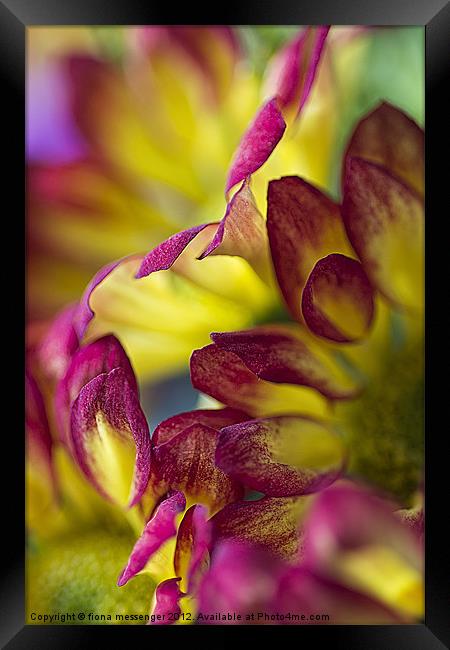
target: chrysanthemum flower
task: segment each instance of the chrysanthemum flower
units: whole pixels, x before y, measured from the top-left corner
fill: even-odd
[[[423,274],[423,134],[414,122],[393,106],[383,104],[359,122],[344,155],[342,205],[300,176],[274,177],[291,172],[289,166],[277,172],[287,125],[293,128],[311,90],[327,34],[325,27],[303,31],[276,56],[269,94],[237,145],[225,182],[226,208],[222,221],[200,223],[169,237],[147,254],[132,255],[103,267],[93,278],[79,303],[65,309],[29,353],[27,429],[31,499],[27,505],[28,525],[42,540],[72,528],[92,533],[91,522],[104,521],[112,539],[121,538],[116,557],[123,558],[123,535],[130,541],[130,554],[118,575],[119,592],[132,586],[138,573],[149,576],[148,607],[163,622],[187,622],[200,613],[228,607],[247,615],[259,607],[268,612],[330,613],[331,622],[407,622],[419,620],[423,612],[421,542],[424,512],[414,500],[422,468],[422,422],[421,418]],[[192,386],[219,402],[218,407],[178,414],[159,424],[152,436],[140,402],[136,374],[154,377],[178,368],[194,347],[202,346],[211,330],[213,342],[191,354]],[[118,72],[85,58],[73,65],[82,67],[85,82],[93,71],[125,112],[134,106]],[[104,157],[111,147],[116,165],[133,167],[133,188],[149,188],[147,160],[119,160],[106,120],[91,133]],[[193,29],[177,36],[196,64],[205,63]],[[397,499],[396,506],[341,478],[360,477]],[[166,48],[167,33],[143,32],[139,48]],[[209,99],[217,103],[223,86],[211,84],[210,70],[196,69],[202,85],[206,74]],[[283,303],[290,313],[279,323],[242,328],[283,309]],[[186,178],[180,170],[176,192],[196,192],[189,166]],[[157,83],[160,59],[152,57],[151,83]],[[132,142],[141,131],[135,115],[130,115]],[[269,180],[263,174],[271,173],[265,218],[265,199],[259,194]],[[137,58],[134,80],[146,78]],[[154,138],[167,136],[157,124]],[[161,154],[154,141],[151,155]],[[89,98],[98,97],[96,84]],[[242,584],[234,578],[242,570]],[[182,137],[190,143],[189,129]]]
[[[53,443],[47,428],[40,437],[46,441],[45,475],[41,475],[41,482],[47,491],[52,487],[55,463],[51,452],[63,443],[58,455],[65,459],[65,466],[58,462],[60,502],[30,503],[28,522],[31,532],[42,534],[42,528],[48,528],[47,535],[63,530],[64,517],[73,518],[75,526],[85,525],[93,508],[99,520],[110,518],[110,526],[126,523],[139,536],[117,583],[121,587],[143,572],[156,583],[153,613],[161,612],[160,600],[167,601],[167,590],[187,615],[195,613],[198,581],[208,566],[210,552],[219,539],[235,536],[236,530],[249,541],[261,543],[288,558],[298,551],[298,530],[311,495],[328,485],[341,475],[345,464],[345,453],[338,434],[329,427],[298,417],[278,418],[278,425],[288,426],[301,437],[303,448],[309,448],[309,458],[292,458],[267,477],[267,493],[279,496],[252,503],[244,500],[246,481],[234,478],[217,464],[217,452],[222,437],[230,429],[248,420],[248,415],[230,408],[193,411],[177,415],[159,424],[150,438],[147,422],[140,406],[138,389],[132,368],[118,340],[112,336],[106,336],[71,352],[64,372],[51,390],[60,440]],[[58,321],[35,352],[34,366],[39,368],[51,348],[62,350],[71,321],[65,318]],[[29,439],[34,440],[35,423],[47,424],[44,402],[34,391],[30,398]],[[80,512],[72,494],[75,489],[88,512]],[[105,502],[105,509],[98,508],[92,490]],[[88,485],[79,490],[81,472]],[[31,469],[40,469],[33,459],[29,460]]]
[[[324,488],[342,473],[344,454],[323,433],[328,425],[339,429],[349,451],[348,473],[362,477],[410,506],[419,487],[423,462],[421,413],[423,285],[423,135],[415,123],[394,107],[384,104],[360,121],[348,146],[343,164],[343,204],[339,207],[317,189],[298,177],[283,178],[269,185],[267,231],[272,260],[281,292],[297,324],[268,325],[244,331],[212,334],[213,344],[194,352],[190,361],[193,386],[228,406],[254,417],[220,429],[215,456],[216,465],[232,478],[266,496],[257,502],[238,501],[223,508],[213,519],[217,537],[244,539],[290,557],[299,545],[292,533],[299,525],[298,497]],[[265,242],[257,211],[237,212],[235,203],[240,199],[251,202],[247,180],[236,193],[221,224],[183,231],[148,254],[142,262],[137,277],[168,268],[184,253],[185,246],[206,232],[200,259],[221,246],[229,253],[245,255],[254,269],[269,262],[262,254]],[[364,589],[379,596],[381,572],[392,573],[392,585],[397,579],[397,569],[389,553],[379,550],[375,544],[355,559],[354,566],[377,564],[377,572],[365,571]],[[420,577],[417,573],[411,594],[407,585],[405,596],[386,592],[382,598],[395,607],[410,609],[407,616],[421,616]],[[237,213],[248,238],[242,242],[234,227]],[[358,572],[350,561],[345,565],[357,583]],[[402,572],[399,568],[398,579],[402,586]],[[268,526],[263,525],[269,511]]]
[[[224,27],[150,27],[116,31],[123,40],[120,60],[106,57],[94,35],[85,32],[63,53],[38,60],[42,47],[38,32],[30,41],[28,136],[31,159],[29,173],[30,307],[36,315],[51,315],[58,306],[76,299],[92,274],[104,263],[157,243],[185,225],[200,223],[223,211],[222,193],[226,171],[240,137],[274,82],[265,87],[245,55],[239,36],[233,29]],[[321,93],[315,93],[305,109],[298,134],[286,140],[271,163],[273,175],[284,169],[301,169],[308,177],[321,184],[326,184],[335,125],[334,116],[325,117],[331,97],[329,62],[323,68],[320,80]],[[321,121],[320,152],[311,158],[296,142],[309,141]],[[308,42],[297,63],[296,74],[308,72],[308,66],[302,70],[311,47]],[[55,146],[66,147],[57,158],[51,151]],[[313,77],[308,77],[303,101],[308,94]],[[257,182],[263,195],[267,176]],[[293,46],[300,42],[294,29]],[[50,96],[56,106],[47,104]]]
[[[191,359],[192,386],[222,403],[257,417],[270,417],[288,413],[313,416],[331,421],[342,430],[351,449],[350,470],[408,502],[418,487],[422,471],[423,309],[423,133],[402,111],[384,103],[361,121],[351,139],[343,162],[343,202],[341,207],[300,177],[284,177],[269,184],[266,240],[262,230],[246,239],[245,253],[234,235],[232,210],[211,235],[208,253],[214,248],[219,232],[225,244],[233,240],[235,254],[243,254],[251,263],[257,250],[260,257],[266,241],[283,298],[297,324],[283,323],[234,332],[211,334],[214,343],[194,352]],[[174,264],[186,242],[186,233],[176,236],[149,253],[141,265],[140,276]],[[254,488],[258,489],[259,459],[263,449],[275,463],[282,452],[269,449],[275,433],[263,426],[258,434],[253,432]],[[244,451],[247,439],[244,431],[234,447],[236,455],[223,461],[237,477],[241,471],[251,475],[251,460]],[[249,191],[245,182],[238,194]],[[286,441],[293,437],[286,431]]]
[[[331,30],[325,43],[326,28],[311,28],[297,32],[269,64],[263,80],[253,73],[230,29],[167,29],[132,30],[121,66],[93,54],[68,57],[57,64],[71,92],[74,117],[87,145],[87,155],[66,164],[31,166],[29,181],[29,306],[32,314],[47,314],[59,303],[78,298],[80,289],[101,264],[149,248],[183,226],[216,220],[227,210],[222,191],[226,186],[229,201],[246,175],[252,173],[252,192],[259,211],[264,214],[268,181],[285,173],[300,173],[321,187],[327,187],[335,153],[340,112],[356,81],[341,64],[346,51],[360,41],[367,47],[368,40],[357,34],[349,41],[337,28]],[[132,284],[142,254],[124,259],[111,274],[101,273],[103,280],[89,300],[96,317],[85,332],[81,329],[85,342],[113,331],[119,336],[140,378],[156,379],[184,368],[192,349],[205,344],[212,330],[238,329],[268,318],[280,306],[272,282],[257,275],[245,260],[236,256],[204,261],[202,273],[193,265]],[[204,57],[205,41],[208,45],[208,58]],[[182,336],[177,323],[184,322]]]

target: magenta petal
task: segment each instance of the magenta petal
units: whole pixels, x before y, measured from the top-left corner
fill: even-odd
[[[278,583],[277,593],[274,602],[275,610],[282,614],[297,614],[306,618],[301,621],[293,619],[283,621],[287,624],[297,624],[301,622],[305,624],[390,624],[405,622],[401,617],[377,600],[316,574],[307,567],[301,566],[294,566],[286,569]],[[328,621],[317,618],[319,614],[328,614]]]
[[[302,311],[305,322],[311,331],[317,335],[335,342],[349,342],[361,339],[367,334],[373,319],[374,311],[374,290],[360,262],[356,260],[341,254],[331,254],[317,262],[308,278],[302,294]],[[332,316],[327,314],[326,308],[331,309]]]
[[[217,614],[226,616],[231,612],[244,618],[247,612],[267,611],[276,591],[279,578],[283,565],[277,560],[259,548],[227,540],[221,543],[214,551],[211,568],[201,582],[198,598],[199,602],[198,617],[201,613],[200,622],[208,624],[226,623],[230,624],[243,623],[249,622],[244,619],[217,621]]]
[[[174,263],[188,245],[208,224],[203,224],[174,234],[151,251],[146,255],[135,277],[142,278],[147,276],[154,272],[162,270],[168,270]]]
[[[415,566],[419,566],[421,554],[416,536],[394,514],[393,505],[380,499],[376,494],[352,484],[336,484],[318,495],[305,524],[306,533],[305,537],[304,560],[311,566],[320,566],[323,570],[341,550],[359,548],[378,544],[390,546],[411,562]],[[322,543],[326,538],[327,544]]]
[[[53,444],[50,432],[49,425],[42,394],[34,378],[28,370],[25,374],[25,421],[28,451],[30,455],[26,462],[33,463],[33,454],[38,454],[52,480],[54,480],[52,465],[52,452]]]
[[[74,317],[73,323],[78,336],[81,341],[87,328],[94,315],[94,313],[90,306],[89,301],[92,293],[97,286],[120,264],[122,260],[118,260],[110,263],[101,268],[94,276],[84,291]]]
[[[73,319],[78,310],[78,305],[70,305],[58,313],[54,319],[40,344],[37,353],[38,359],[41,367],[46,376],[53,380],[58,380],[64,375],[73,355],[78,347],[78,338],[73,323]]]
[[[139,501],[147,485],[150,471],[151,444],[147,422],[135,390],[130,384],[125,369],[118,367],[107,373],[100,374],[84,386],[72,406],[71,415],[71,437],[76,457],[83,472],[101,494],[122,506],[132,507]],[[134,470],[130,476],[130,463],[134,463]],[[123,479],[123,483],[118,484],[119,479]]]
[[[212,254],[239,256],[247,261],[263,280],[267,280],[270,273],[269,246],[265,221],[258,209],[248,181],[246,180],[228,203],[225,214],[218,226],[210,242],[198,259],[203,259]]]
[[[157,587],[155,591],[155,604],[152,613],[153,617],[160,617],[160,620],[155,620],[153,624],[171,624],[175,621],[175,617],[181,613],[181,610],[178,603],[180,599],[183,595],[178,585],[180,578],[176,577],[161,582]],[[171,620],[169,620],[169,615],[172,615]]]
[[[231,188],[252,174],[264,164],[274,150],[284,133],[286,124],[277,104],[277,98],[275,97],[264,104],[243,136],[233,159],[226,184],[225,192],[227,195]]]
[[[141,536],[136,543],[131,553],[127,564],[121,573],[117,581],[118,586],[122,586],[143,569],[152,555],[159,549],[166,540],[176,535],[175,517],[184,510],[186,503],[183,493],[179,492],[175,493],[160,503],[151,519],[147,523]]]
[[[345,399],[356,395],[359,391],[359,387],[346,376],[332,363],[330,358],[318,355],[318,350],[314,349],[311,343],[304,341],[298,336],[286,329],[279,327],[264,326],[242,331],[221,333],[212,333],[211,338],[219,349],[232,353],[241,359],[247,368],[259,378],[274,383],[305,385],[315,389],[329,399]],[[193,354],[192,360],[196,359]],[[200,351],[197,356],[201,355]]]
[[[54,499],[58,499],[58,487],[53,462],[53,444],[42,394],[34,378],[27,369],[25,375],[25,415],[27,467],[36,474],[49,489]]]
[[[221,430],[216,453],[216,464],[225,472],[247,486],[268,496],[281,497],[308,494],[327,487],[341,475],[345,462],[344,446],[338,435],[329,427],[310,419],[294,416],[284,416],[249,421],[227,427]]]
[[[300,551],[302,542],[302,534],[301,524],[306,506],[314,496],[301,496],[299,497],[265,497],[256,501],[238,501],[227,505],[211,518],[212,530],[212,539],[214,545],[227,539],[231,539],[240,544],[254,544],[266,549],[273,556],[289,560],[294,560]]]
[[[194,424],[202,424],[214,429],[219,430],[222,428],[245,420],[248,416],[240,411],[227,407],[220,409],[200,409],[178,414],[165,420],[158,425],[152,435],[152,442],[154,446],[164,443]]]
[[[321,57],[322,52],[329,28],[330,27],[309,27],[304,30],[289,43],[285,47],[275,58],[273,68],[269,74],[274,80],[274,93],[279,97],[281,108],[285,108],[297,105],[297,114],[299,113],[309,96]]]
[[[187,581],[189,594],[194,591],[202,570],[206,568],[209,562],[209,548],[211,540],[211,528],[208,519],[208,512],[207,507],[197,504],[190,507],[185,514],[180,524],[178,532],[175,552],[174,557],[174,566],[176,575]]]
[[[107,335],[79,349],[74,355],[66,374],[57,386],[55,397],[55,410],[60,436],[64,439],[70,436],[70,407],[84,385],[101,373],[108,373],[115,368],[119,367],[123,369],[130,385],[138,396],[138,388],[135,376],[129,360],[122,346],[116,337],[112,335]]]
[[[149,487],[156,496],[170,489],[182,490],[190,504],[194,502],[207,505],[212,515],[225,505],[241,497],[243,492],[241,485],[232,479],[215,465],[215,452],[217,444],[218,434],[216,430],[196,422],[162,444],[154,447],[152,474]]]
[[[46,445],[50,450],[51,444],[51,438],[47,416],[43,397],[36,381],[30,371],[26,369],[25,376],[25,422],[27,427],[29,426],[34,429],[38,429],[42,432],[42,436],[46,441]]]

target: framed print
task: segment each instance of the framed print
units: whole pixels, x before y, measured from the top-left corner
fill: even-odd
[[[432,414],[445,415],[445,382],[432,386],[442,360],[447,319],[434,310],[445,302],[446,252],[429,252],[445,214],[437,201],[445,166],[435,160],[433,146],[443,147],[449,9],[441,1],[415,6],[382,2],[362,8],[349,2],[334,6],[239,8],[219,17],[164,16],[159,7],[144,12],[142,4],[79,3],[75,6],[9,0],[1,4],[4,101],[12,116],[5,121],[6,192],[12,203],[4,223],[25,224],[16,246],[25,245],[25,323],[24,360],[25,435],[6,436],[9,504],[6,551],[2,581],[2,643],[6,648],[83,646],[112,633],[126,641],[129,634],[184,643],[184,635],[214,635],[225,647],[238,635],[274,628],[277,636],[291,630],[305,643],[325,638],[339,648],[444,648],[449,642],[447,549],[441,528],[445,514],[445,439]],[[5,305],[12,287],[5,269]],[[17,412],[5,399],[5,413]],[[17,311],[6,307],[6,321]]]

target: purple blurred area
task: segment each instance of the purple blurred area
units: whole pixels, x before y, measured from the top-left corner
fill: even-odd
[[[71,116],[70,101],[66,79],[60,66],[57,62],[46,62],[29,66],[27,72],[26,99],[26,152],[27,160],[31,162],[62,163],[73,161],[83,156],[86,152],[87,147]]]

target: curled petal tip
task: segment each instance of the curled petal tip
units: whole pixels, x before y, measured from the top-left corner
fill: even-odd
[[[302,311],[304,319],[311,331],[320,336],[336,342],[348,342],[360,339],[367,333],[373,320],[374,310],[374,292],[370,282],[361,264],[356,260],[340,254],[331,254],[317,262],[308,279],[302,294]]]
[[[87,383],[81,390],[71,409],[71,437],[76,457],[82,470],[100,493],[123,507],[133,507],[141,497],[147,484],[150,470],[150,459],[151,449],[149,432],[147,423],[134,388],[130,386],[127,374],[120,366],[107,373],[102,373]]]

